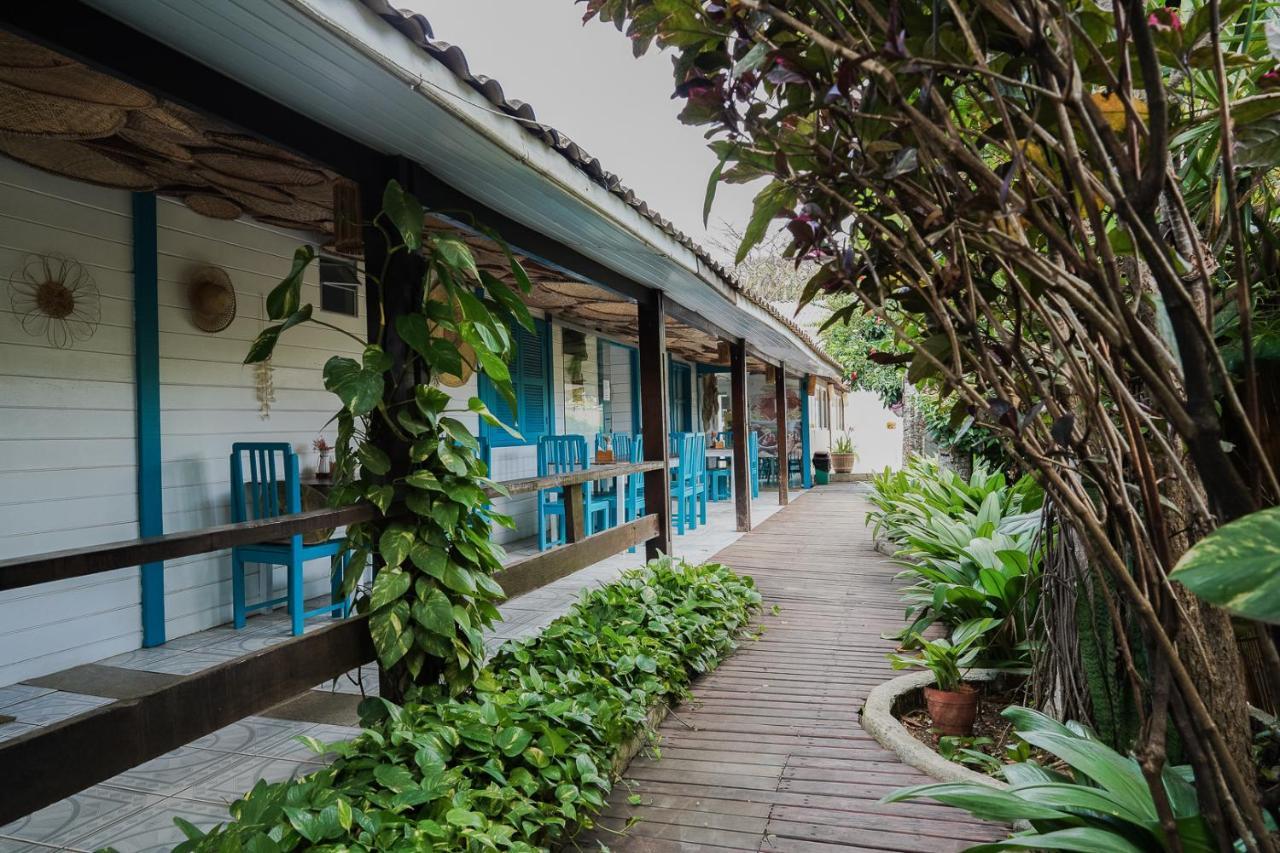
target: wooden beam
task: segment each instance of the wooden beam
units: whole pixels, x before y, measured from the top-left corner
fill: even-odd
[[[613,479],[629,474],[650,472],[661,469],[665,463],[661,460],[654,461],[607,463],[593,465],[589,468],[539,477],[532,477],[503,481],[501,490],[488,489],[487,493],[491,497],[506,495],[512,496],[531,493],[545,489],[572,485],[600,480]]]
[[[787,406],[787,382],[785,364],[780,364],[774,372],[775,404],[776,410],[778,486],[778,504],[785,507],[789,501],[789,472]]]
[[[654,292],[652,300],[638,305],[638,339],[640,386],[639,390],[641,407],[644,460],[648,462],[661,461],[662,467],[645,473],[645,490],[646,512],[657,515],[657,535],[646,544],[647,559],[670,553],[671,541],[670,476],[668,438],[668,395],[667,356],[664,321],[666,300],[662,292]]]
[[[736,529],[741,532],[748,532],[752,529],[751,510],[751,493],[749,447],[750,421],[747,394],[747,360],[745,340],[739,339],[730,345],[730,365],[731,385],[730,404],[733,441],[733,462],[735,501]]]
[[[137,565],[150,561],[169,560],[211,552],[235,546],[285,539],[295,534],[336,528],[371,520],[378,516],[378,510],[370,504],[336,509],[321,509],[263,520],[236,523],[157,536],[0,560],[0,591],[89,575]],[[539,490],[660,469],[664,463],[659,461],[595,466],[587,470],[513,480],[485,490],[489,497],[532,493]],[[394,518],[398,513],[394,506],[387,515]]]
[[[563,492],[565,502],[564,511],[565,541],[570,544],[581,542],[585,539],[585,490],[590,487],[586,484],[575,484],[564,487]]]
[[[238,523],[23,557],[0,561],[0,591],[94,574],[147,563],[212,552],[233,546],[253,544],[287,538],[292,535],[339,527],[370,520],[378,515],[378,510],[370,504],[337,509],[322,509],[264,520]]]
[[[296,695],[373,660],[374,651],[365,616],[348,619],[218,665],[132,699],[122,700],[0,743],[0,826],[5,824]]]
[[[329,625],[150,690],[137,697],[121,700],[1,743],[0,750],[0,826],[10,822],[255,713],[264,710],[371,661],[376,657],[364,615]],[[524,594],[657,536],[658,516],[650,514],[565,546],[515,562],[493,575],[510,598]]]
[[[653,538],[659,532],[656,514],[649,514],[635,520],[587,537],[572,545],[548,550],[511,564],[495,574],[494,578],[510,598],[529,592]]]

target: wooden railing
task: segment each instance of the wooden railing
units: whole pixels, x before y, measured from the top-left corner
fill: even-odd
[[[357,615],[161,686],[0,743],[0,826],[289,698],[375,659],[365,617]],[[167,560],[371,520],[378,515],[375,507],[364,506],[330,509],[0,561],[0,590],[58,581],[156,561]],[[566,545],[506,565],[495,577],[509,597],[526,593],[636,545],[666,551],[669,545],[661,541],[658,515],[650,514],[590,536],[583,536],[584,487],[590,481],[660,470],[667,463],[660,461],[601,466],[568,474],[503,482],[506,493],[516,495],[557,487],[565,488]]]

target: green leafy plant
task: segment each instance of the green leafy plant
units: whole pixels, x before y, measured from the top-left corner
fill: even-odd
[[[1057,758],[1069,768],[1069,774],[1028,761],[1004,766],[1001,772],[1012,786],[1008,791],[973,783],[946,783],[917,786],[898,790],[881,800],[886,803],[927,798],[964,809],[981,818],[1003,822],[1028,821],[1032,828],[1003,841],[969,847],[970,853],[1010,849],[1033,850],[1112,851],[1123,853],[1171,850],[1161,827],[1154,799],[1138,762],[1109,748],[1078,722],[1060,723],[1037,711],[1013,706],[1002,713],[1014,722],[1017,735],[1029,744]],[[1182,851],[1216,851],[1198,804],[1188,767],[1165,767],[1160,777],[1175,823]]]
[[[979,639],[998,623],[995,619],[985,618],[973,620],[958,626],[949,638],[928,639],[917,634],[913,639],[920,652],[919,656],[907,656],[895,653],[889,655],[892,669],[900,670],[916,667],[926,669],[933,675],[937,689],[949,692],[956,691],[964,682],[965,673],[973,667],[985,650]]]
[[[1271,623],[1280,623],[1280,507],[1271,507],[1245,516],[1219,528],[1202,539],[1184,554],[1170,575],[1201,597],[1239,616]]]
[[[327,746],[312,741],[314,750],[338,752],[333,765],[303,778],[272,784],[261,781],[231,808],[233,822],[204,833],[190,827],[180,851],[288,851],[315,846],[343,850],[532,851],[562,844],[604,807],[621,747],[645,733],[651,711],[684,695],[693,676],[713,668],[729,652],[761,602],[752,582],[717,564],[694,566],[665,558],[624,574],[618,581],[586,593],[567,615],[556,620],[535,638],[506,644],[476,678],[468,694],[396,705],[381,699],[367,699],[361,708],[367,729],[352,742]]]
[[[984,736],[976,737],[953,735],[945,735],[938,739],[938,753],[948,761],[970,767],[989,774],[1000,770],[1003,764],[999,759],[979,748],[993,744],[992,739]]]
[[[834,441],[832,445],[832,453],[854,455],[856,459],[856,453],[850,432],[843,432]]]
[[[683,122],[701,126],[720,162],[708,186],[708,207],[718,184],[760,182],[738,256],[748,253],[778,224],[791,236],[790,256],[817,265],[800,301],[845,295],[886,327],[909,354],[908,379],[933,382],[954,413],[987,428],[1050,494],[1075,548],[1105,584],[1116,638],[1134,633],[1162,683],[1127,665],[1124,675],[1140,722],[1141,752],[1159,767],[1168,725],[1200,735],[1200,749],[1190,751],[1221,847],[1239,836],[1249,849],[1275,851],[1243,767],[1248,732],[1244,669],[1224,655],[1210,667],[1188,665],[1186,648],[1227,650],[1234,640],[1227,618],[1193,618],[1196,607],[1169,607],[1167,579],[1184,541],[1277,502],[1280,486],[1266,432],[1275,422],[1274,365],[1262,365],[1280,297],[1276,141],[1280,136],[1275,8],[1261,2],[1048,2],[1041,0],[951,0],[935,3],[736,0],[587,0],[587,13],[624,31],[631,50],[668,49]],[[1233,333],[1216,326],[1227,305],[1240,314]]]
[[[474,352],[475,364],[515,408],[507,363],[514,354],[510,322],[532,329],[533,321],[517,292],[530,289],[529,278],[508,251],[514,289],[492,274],[479,269],[466,243],[446,234],[424,235],[424,208],[394,180],[385,188],[382,211],[367,230],[367,239],[387,242],[382,270],[365,270],[371,292],[387,296],[381,284],[392,264],[413,264],[416,283],[407,311],[398,312],[391,328],[384,323],[368,344],[352,335],[363,347],[360,359],[334,355],[323,366],[323,385],[341,400],[330,505],[372,504],[384,515],[379,520],[351,525],[345,534],[352,565],[362,567],[372,556],[378,569],[370,594],[359,599],[356,607],[370,615],[370,632],[392,696],[403,697],[412,685],[432,687],[442,680],[453,694],[468,688],[485,654],[481,631],[499,615],[493,603],[505,596],[491,575],[502,566],[503,550],[492,541],[492,524],[513,525],[511,519],[491,510],[486,490],[502,491],[489,479],[477,439],[457,416],[466,415],[503,427],[478,397],[458,404],[432,381],[441,374],[461,374],[465,343]],[[284,332],[308,322],[336,329],[313,316],[313,305],[301,303],[302,279],[316,255],[309,245],[297,249],[290,272],[265,300],[269,318],[280,322],[263,330],[249,349],[246,364],[267,360]],[[404,358],[397,364],[383,345],[392,332],[405,346]],[[347,572],[345,594],[352,595],[361,572]]]
[[[937,622],[952,628],[976,619],[993,618],[997,625],[984,640],[996,661],[1024,662],[1028,654],[1042,552],[1038,539],[1042,493],[1029,476],[1009,485],[1004,473],[991,473],[979,464],[967,481],[933,459],[912,458],[898,471],[887,470],[873,478],[869,498],[874,507],[866,519],[877,535],[885,535],[900,546],[896,556],[903,568],[898,577],[913,582],[901,591],[907,610],[908,625],[900,637],[909,640]]]

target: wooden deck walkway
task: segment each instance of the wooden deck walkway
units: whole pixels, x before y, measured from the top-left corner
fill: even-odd
[[[863,519],[868,506],[851,485],[835,485],[812,490],[714,558],[754,577],[764,597],[763,636],[747,642],[717,670],[695,683],[694,698],[680,705],[661,727],[661,758],[636,757],[615,790],[598,830],[579,842],[583,850],[593,849],[597,840],[616,851],[733,850],[798,851],[953,851],[1006,836],[1004,827],[978,822],[962,811],[925,802],[879,806],[879,798],[898,787],[931,781],[879,746],[859,725],[858,713],[870,688],[894,676],[885,655],[893,646],[880,635],[901,628],[904,611],[891,582],[896,568],[875,550]],[[632,795],[640,795],[641,805],[630,805]]]

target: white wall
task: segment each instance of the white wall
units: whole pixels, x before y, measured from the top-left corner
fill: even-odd
[[[859,390],[847,394],[845,410],[846,424],[859,458],[854,467],[854,473],[868,473],[882,471],[885,467],[898,468],[902,461],[902,443],[903,425],[901,416],[884,406],[875,392]]]
[[[609,346],[610,357],[610,402],[614,432],[629,434],[633,432],[633,409],[638,397],[632,387],[631,355],[628,349],[617,346]]]
[[[308,237],[246,220],[227,222],[199,216],[178,202],[161,198],[158,207],[160,354],[164,524],[166,533],[230,522],[229,452],[233,441],[288,442],[299,455],[304,475],[315,465],[311,443],[324,430],[330,445],[335,441],[334,426],[324,427],[338,407],[338,399],[324,390],[321,369],[333,354],[358,355],[361,347],[347,335],[315,325],[300,326],[285,333],[272,358],[275,400],[266,419],[260,417],[255,368],[241,364],[251,342],[265,325],[264,296],[289,272],[293,253]],[[231,619],[230,551],[221,551],[166,563],[166,627],[170,638],[224,623]],[[190,272],[209,263],[226,271],[237,293],[237,315],[230,327],[216,334],[204,333],[192,324],[186,296]],[[304,278],[302,301],[316,304],[316,317],[360,336],[365,335],[366,319],[319,311],[319,264],[312,264]],[[329,564],[326,559],[307,564],[305,595],[328,591]],[[269,593],[254,571],[247,580],[250,602]],[[271,597],[284,594],[285,570],[275,569]]]
[[[136,446],[132,311],[132,226],[129,194],[56,178],[0,158],[0,269],[7,277],[28,253],[57,251],[81,261],[101,291],[102,320],[92,338],[63,351],[23,332],[6,299],[0,301],[0,558],[137,537]],[[304,471],[315,465],[311,443],[336,409],[337,400],[322,388],[321,367],[331,354],[357,354],[359,345],[339,333],[316,326],[299,327],[285,336],[274,357],[274,401],[267,419],[260,418],[255,369],[241,365],[250,342],[264,325],[263,297],[289,270],[294,249],[307,238],[247,221],[226,222],[200,217],[173,200],[158,200],[159,296],[163,505],[166,532],[229,522],[229,450],[235,440],[286,441],[302,456]],[[134,568],[0,594],[0,685],[138,648],[142,639],[139,571]],[[166,630],[170,638],[226,622],[231,618],[229,553],[225,551],[166,563]],[[187,296],[188,274],[197,266],[212,263],[226,270],[237,292],[237,318],[219,334],[204,333],[191,324]],[[308,566],[307,595],[327,591],[328,563],[322,560]],[[328,314],[324,319],[362,336],[365,319]],[[304,281],[304,301],[319,302],[318,267]],[[249,583],[250,596],[265,594],[255,573]],[[284,570],[275,570],[274,589],[284,590]]]
[[[7,290],[0,302],[0,559],[137,537],[137,523],[131,224],[130,194],[50,176],[0,156],[0,286]],[[129,568],[64,582],[0,592],[0,686],[138,647],[141,636],[138,569]],[[45,338],[24,333],[9,305],[8,280],[27,254],[57,252],[81,262],[100,292],[101,321],[92,337],[67,349],[54,349]]]

